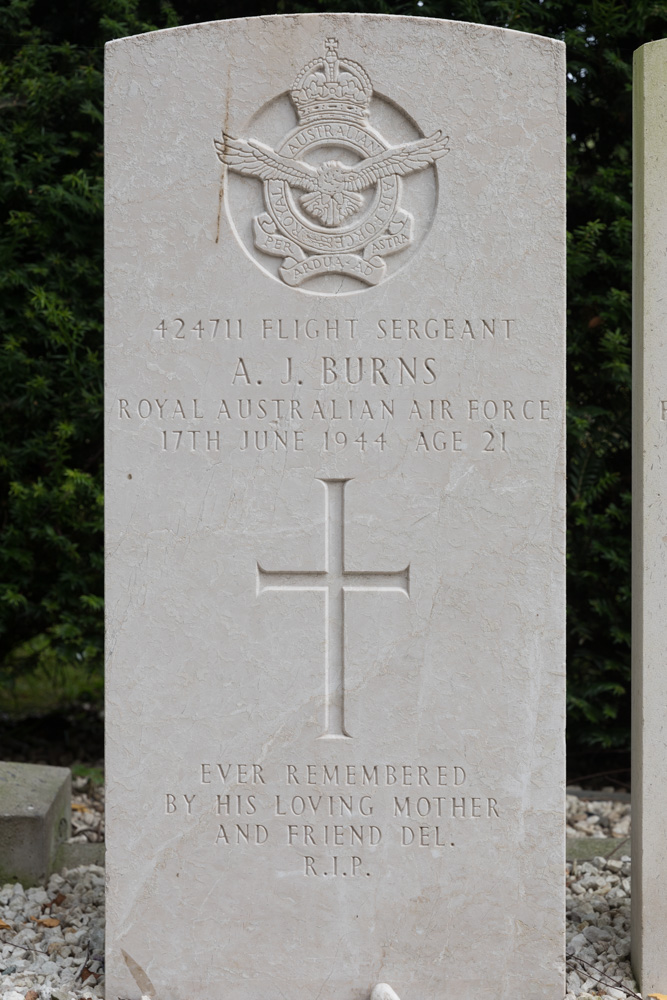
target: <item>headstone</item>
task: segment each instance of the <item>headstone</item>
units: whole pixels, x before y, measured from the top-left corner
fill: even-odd
[[[667,797],[667,758],[665,752],[665,717],[667,709],[667,675],[665,653],[667,550],[667,468],[665,461],[667,437],[667,40],[648,43],[635,52],[634,79],[634,152],[633,427],[633,635],[632,652],[633,698],[632,743],[632,963],[644,995],[652,991],[665,992],[667,980],[667,831],[662,816],[662,805]]]
[[[44,882],[58,864],[63,846],[71,831],[71,772],[67,768],[16,762],[0,762],[0,884],[19,881],[25,886],[31,886]]]
[[[108,335],[107,486],[108,524],[108,996],[243,1000],[386,999],[562,997],[564,897],[563,686],[564,55],[559,41],[476,25],[400,17],[308,15],[208,23],[116,41],[107,48]]]

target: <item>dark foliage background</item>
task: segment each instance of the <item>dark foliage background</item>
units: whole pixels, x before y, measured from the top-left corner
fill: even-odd
[[[571,747],[627,748],[629,740],[630,310],[631,248],[631,92],[633,51],[641,44],[667,35],[667,0],[581,3],[570,0],[449,0],[294,3],[279,0],[239,4],[202,0],[68,0],[58,5],[42,0],[0,0],[1,47],[0,52],[0,422],[0,684],[43,665],[82,664],[97,672],[102,670],[102,171],[102,43],[116,37],[185,23],[237,16],[314,11],[358,11],[418,15],[474,21],[562,38],[568,45],[569,183],[569,603],[568,626],[569,738]]]

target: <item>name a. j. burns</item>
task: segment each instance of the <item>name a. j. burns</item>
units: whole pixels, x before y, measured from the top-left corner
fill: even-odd
[[[438,379],[438,361],[433,357],[420,358],[412,357],[347,356],[340,358],[325,355],[317,361],[319,383],[324,386],[335,384],[385,386],[432,385]],[[262,379],[256,377],[253,365],[242,358],[238,358],[230,381],[233,386],[262,385]],[[312,375],[312,366],[308,364],[308,371],[301,372],[293,357],[284,358],[280,383],[302,385],[304,381],[302,375]]]

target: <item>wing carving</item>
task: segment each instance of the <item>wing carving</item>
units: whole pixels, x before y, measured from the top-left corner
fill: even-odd
[[[317,170],[302,161],[287,159],[257,140],[238,140],[224,133],[222,141],[214,139],[218,158],[231,169],[244,175],[258,178],[262,180],[283,180],[300,189],[310,192],[317,191]]]
[[[449,136],[443,137],[441,129],[430,136],[363,160],[360,164],[345,172],[344,189],[358,191],[371,186],[382,178],[393,175],[402,176],[425,169],[441,156],[448,152]]]

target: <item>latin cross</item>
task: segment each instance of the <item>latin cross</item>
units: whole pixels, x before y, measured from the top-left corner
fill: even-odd
[[[399,571],[350,571],[345,568],[345,487],[349,479],[321,479],[325,489],[325,557],[323,570],[291,571],[266,570],[257,562],[258,583],[257,590],[258,595],[267,591],[321,591],[324,595],[325,641],[324,683],[324,738],[350,738],[345,726],[345,595],[350,592],[377,591],[400,593],[409,596],[409,565]]]

